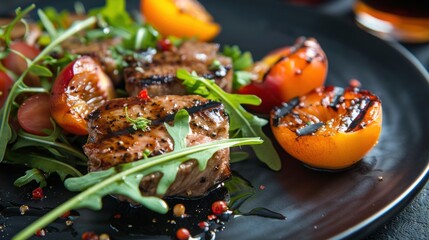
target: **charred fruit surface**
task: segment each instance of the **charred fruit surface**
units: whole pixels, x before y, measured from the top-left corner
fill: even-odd
[[[340,169],[348,167],[362,159],[377,143],[382,127],[382,108],[380,99],[369,91],[356,88],[325,87],[319,88],[304,96],[292,100],[274,109],[271,113],[271,127],[276,139],[287,152],[299,160],[313,167],[325,169]]]

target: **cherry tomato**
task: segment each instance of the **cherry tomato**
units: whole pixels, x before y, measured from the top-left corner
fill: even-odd
[[[355,88],[321,87],[304,96],[294,99],[271,112],[271,128],[276,139],[285,150],[294,157],[312,167],[327,169],[341,169],[352,165],[364,157],[377,143],[382,127],[382,107],[379,98],[368,91]]]
[[[2,107],[7,98],[9,94],[10,88],[12,87],[13,83],[12,79],[5,73],[0,71],[0,108]]]
[[[25,71],[27,67],[27,63],[23,58],[12,52],[6,57],[6,58],[2,60],[3,64],[6,68],[10,70],[18,76],[19,76]],[[16,41],[11,43],[10,48],[22,54],[26,57],[30,59],[34,59],[40,52],[40,50],[34,46],[32,46],[22,41]],[[25,80],[25,83],[31,86],[35,86],[39,84],[39,80],[36,76],[28,75]]]
[[[154,26],[162,35],[167,36],[171,35],[179,37],[185,37],[189,38],[196,37],[202,41],[207,41],[214,38],[220,32],[220,26],[213,21],[212,17],[198,1],[194,0],[178,0],[174,1],[170,0],[141,0],[141,10],[147,22]]]
[[[268,55],[264,58],[259,63],[255,64],[254,71],[259,78],[250,84],[239,89],[239,93],[244,94],[251,94],[256,95],[262,99],[262,104],[258,106],[249,106],[249,109],[259,113],[268,113],[273,107],[278,106],[283,102],[288,101],[295,97],[303,95],[318,87],[322,86],[325,81],[327,73],[327,59],[325,54],[316,40],[312,38],[299,38],[294,46],[284,48],[276,51]]]
[[[24,101],[21,105],[18,110],[18,120],[19,124],[24,131],[34,134],[43,136],[48,134],[43,131],[45,130],[52,130],[53,128],[52,124],[50,120],[50,98],[48,94],[37,94],[31,96]]]
[[[64,130],[77,135],[84,135],[88,134],[86,116],[110,99],[114,97],[114,90],[112,82],[106,74],[101,70],[101,66],[88,56],[84,56],[67,65],[59,74],[53,85],[51,93],[51,113],[54,119]]]

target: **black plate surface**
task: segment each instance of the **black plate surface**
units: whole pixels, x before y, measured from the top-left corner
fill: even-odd
[[[429,164],[429,147],[427,141],[429,137],[429,112],[427,106],[429,91],[428,76],[421,66],[408,52],[398,45],[387,43],[368,34],[350,23],[303,9],[284,5],[276,2],[268,2],[253,0],[219,0],[203,2],[224,29],[216,40],[223,44],[237,44],[243,49],[251,51],[257,59],[276,48],[292,44],[296,38],[302,35],[316,37],[327,54],[329,62],[328,84],[346,86],[351,78],[359,79],[364,87],[374,92],[383,100],[383,129],[379,143],[361,162],[351,169],[338,173],[315,172],[307,168],[280,149],[284,169],[280,172],[272,172],[255,160],[247,161],[232,166],[255,186],[258,194],[243,206],[246,209],[263,206],[286,215],[288,220],[277,220],[258,217],[238,217],[229,222],[225,231],[218,234],[218,239],[312,239],[353,237],[361,237],[371,232],[407,204],[423,185],[427,179]],[[12,182],[19,174],[15,168],[9,169],[4,165],[0,167],[0,200],[3,204],[11,201],[19,203],[28,203],[27,190],[12,188]],[[106,231],[115,236],[114,231],[107,225],[108,213],[102,212],[81,211],[81,217],[75,224],[78,239],[83,231],[94,230],[98,232]],[[38,216],[44,209],[23,216],[15,215],[0,216],[0,223],[6,223],[6,228],[0,235],[3,239],[7,239]],[[49,194],[49,198],[40,203],[29,202],[35,207],[47,206],[52,207],[72,195],[59,187],[54,187]],[[56,239],[61,238],[66,239],[72,236],[68,231],[52,235]],[[73,4],[50,1],[55,6],[69,6]],[[111,199],[107,199],[107,204],[116,204]],[[43,1],[40,6],[48,5],[48,1]],[[266,186],[264,190],[258,189],[260,185]],[[137,1],[129,2],[137,7]]]

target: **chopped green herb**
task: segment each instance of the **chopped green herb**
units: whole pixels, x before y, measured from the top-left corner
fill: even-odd
[[[138,130],[139,129],[143,131],[145,131],[149,129],[151,122],[149,119],[142,117],[138,117],[134,119],[130,118],[128,114],[127,107],[127,106],[124,107],[125,115],[127,120],[132,123],[132,126],[134,130]]]
[[[219,70],[222,66],[222,65],[219,60],[215,59],[212,63],[209,68],[211,70]]]

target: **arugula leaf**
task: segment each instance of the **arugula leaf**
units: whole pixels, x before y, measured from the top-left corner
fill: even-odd
[[[89,13],[90,17],[91,16],[101,15],[108,24],[115,27],[119,27],[121,28],[129,26],[133,23],[132,18],[131,18],[126,10],[126,1],[124,0],[106,0],[106,5],[102,8],[96,9],[92,9]]]
[[[168,207],[164,201],[158,197],[154,196],[143,196],[140,191],[139,186],[143,177],[155,172],[159,172],[163,173],[161,180],[157,187],[157,193],[163,193],[168,186],[166,186],[170,180],[176,178],[168,174],[177,173],[180,164],[191,159],[197,159],[200,169],[204,169],[209,158],[217,151],[221,149],[236,146],[255,144],[260,144],[261,140],[257,138],[227,139],[215,141],[183,148],[179,143],[184,141],[185,134],[189,131],[189,115],[185,110],[181,110],[175,115],[174,126],[169,126],[167,130],[175,142],[175,146],[173,151],[165,154],[133,162],[118,165],[114,168],[96,172],[92,172],[84,176],[77,178],[68,178],[65,182],[66,187],[70,190],[75,191],[84,191],[65,202],[24,229],[16,235],[13,239],[23,239],[31,237],[35,231],[44,227],[67,211],[73,209],[84,207],[95,209],[102,209],[102,197],[109,194],[117,194],[125,196],[155,211],[162,213],[167,212]]]
[[[222,54],[226,56],[231,58],[233,62],[233,69],[236,70],[244,70],[253,65],[253,59],[251,53],[247,51],[243,53],[238,46],[234,45],[234,46],[225,45],[227,46],[224,46]]]
[[[233,78],[233,88],[234,90],[238,90],[240,87],[245,86],[251,83],[253,74],[249,72],[245,71],[241,71],[237,70],[238,71],[234,71]]]
[[[4,45],[2,45],[2,49],[0,49],[0,59],[6,58],[9,53],[10,49],[10,44],[12,40],[11,38],[11,34],[13,29],[18,22],[23,21],[23,19],[29,12],[35,8],[35,4],[31,4],[30,6],[21,11],[21,8],[18,8],[15,10],[16,16],[9,24],[1,27],[3,31],[2,30],[3,34],[0,35],[0,41],[4,43]]]
[[[281,162],[279,156],[274,148],[270,139],[266,136],[262,130],[262,127],[267,124],[267,121],[249,113],[240,104],[248,104],[259,105],[261,101],[258,97],[251,95],[243,95],[226,93],[212,81],[188,72],[182,68],[177,71],[177,77],[183,81],[183,83],[189,92],[201,95],[212,100],[220,101],[224,104],[226,112],[230,115],[230,130],[233,136],[244,137],[261,137],[264,143],[260,145],[253,145],[252,147],[258,159],[266,164],[270,168],[277,171],[281,169]]]
[[[29,183],[34,180],[35,181],[38,183],[41,188],[45,187],[47,184],[45,175],[39,170],[35,168],[28,170],[25,173],[25,175],[15,180],[14,185],[18,187],[21,187]]]
[[[244,152],[231,152],[230,155],[230,163],[234,163],[243,161],[249,158],[249,153],[242,151]]]
[[[39,169],[48,174],[54,173],[54,172],[58,174],[63,181],[67,176],[77,177],[82,175],[78,170],[74,168],[69,165],[55,159],[36,155],[30,152],[26,153],[19,152],[7,151],[5,155],[4,162],[8,164],[17,164]]]
[[[42,77],[52,77],[53,75],[51,71],[47,68],[41,65],[35,64],[30,67],[29,72],[35,75]]]
[[[61,42],[77,33],[78,32],[90,26],[96,22],[95,17],[91,17],[74,25],[55,39],[54,38],[47,47],[43,49],[41,53],[28,63],[26,70],[22,74],[15,82],[10,91],[9,95],[0,111],[0,162],[2,162],[5,155],[7,146],[12,139],[12,130],[9,124],[9,117],[16,97],[22,93],[28,92],[37,93],[46,93],[46,89],[37,87],[28,87],[24,82],[25,76],[29,73],[31,68],[50,53],[54,48],[58,46]],[[11,31],[17,19],[23,18],[21,11],[16,18],[6,27],[7,31]],[[33,8],[26,8],[30,10],[23,12],[27,13]],[[8,39],[6,36],[6,40]]]
[[[46,30],[50,36],[52,38],[50,39],[55,39],[58,35],[57,31],[54,26],[54,25],[50,20],[46,14],[45,14],[43,10],[39,9],[38,11],[38,15],[41,22],[43,26]]]
[[[243,212],[239,209],[243,204],[243,203],[256,194],[255,190],[251,183],[236,174],[233,174],[232,178],[225,182],[224,185],[227,189],[230,196],[230,208],[235,215],[251,216],[251,215],[270,218],[278,219],[283,220],[287,218],[283,215],[265,208],[261,207],[254,208],[247,212]]]
[[[237,90],[241,87],[247,85],[251,82],[252,72],[244,71],[253,65],[253,59],[251,53],[247,51],[243,53],[238,46],[234,45],[235,46],[229,46],[224,46],[222,54],[231,58],[233,63],[233,68],[234,72],[233,77],[233,90]]]

